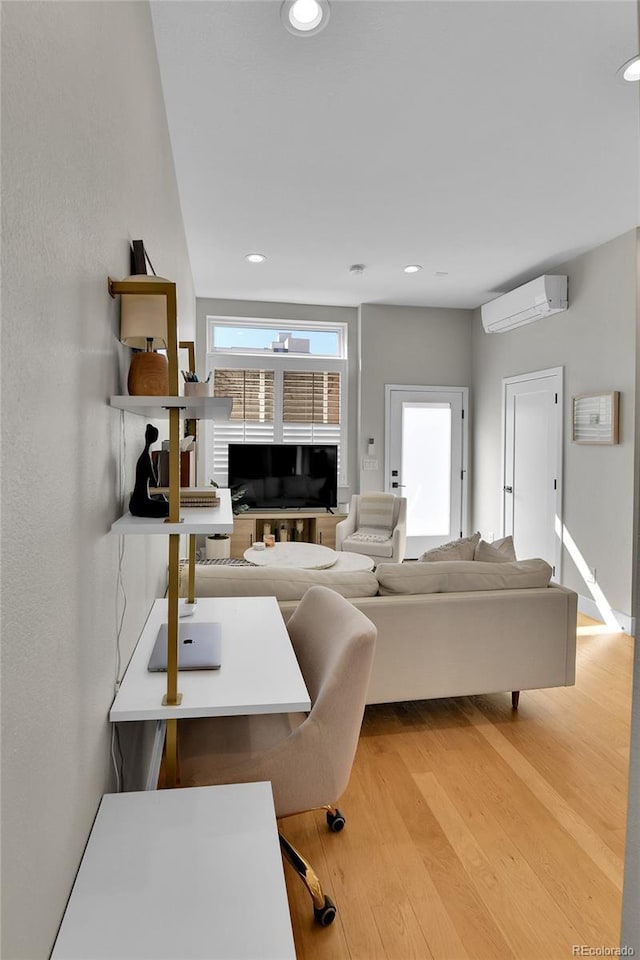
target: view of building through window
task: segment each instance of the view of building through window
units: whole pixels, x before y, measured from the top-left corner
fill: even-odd
[[[336,357],[340,356],[339,336],[337,332],[324,330],[316,331],[309,329],[292,329],[282,326],[276,327],[254,326],[237,326],[214,324],[212,343],[214,350],[245,351],[261,351],[308,354],[312,356],[327,356]]]

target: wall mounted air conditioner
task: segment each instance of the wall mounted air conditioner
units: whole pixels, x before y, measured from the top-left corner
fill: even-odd
[[[482,323],[486,332],[503,332],[565,310],[568,306],[567,291],[567,277],[559,275],[546,275],[538,278],[481,306]]]

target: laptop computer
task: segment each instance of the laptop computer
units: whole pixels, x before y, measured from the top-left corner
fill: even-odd
[[[182,671],[207,670],[219,669],[221,665],[221,627],[219,623],[211,622],[181,622],[179,626],[178,641],[178,669]],[[164,622],[160,627],[148,665],[149,672],[167,672],[167,646],[168,624]]]

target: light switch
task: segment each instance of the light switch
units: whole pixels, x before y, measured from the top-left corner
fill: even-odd
[[[362,467],[363,471],[374,471],[379,469],[379,463],[377,459],[364,458],[362,462]]]

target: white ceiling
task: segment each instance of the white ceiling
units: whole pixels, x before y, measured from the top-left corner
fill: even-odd
[[[190,258],[197,296],[348,305],[370,302],[471,308],[639,224],[639,86],[616,78],[617,68],[639,50],[636,0],[333,0],[326,30],[311,38],[295,38],[280,24],[280,0],[162,0],[151,5]],[[253,266],[243,259],[250,251],[266,254],[267,262]],[[405,276],[403,265],[422,263],[422,272]],[[360,277],[348,273],[354,262],[367,265]]]

